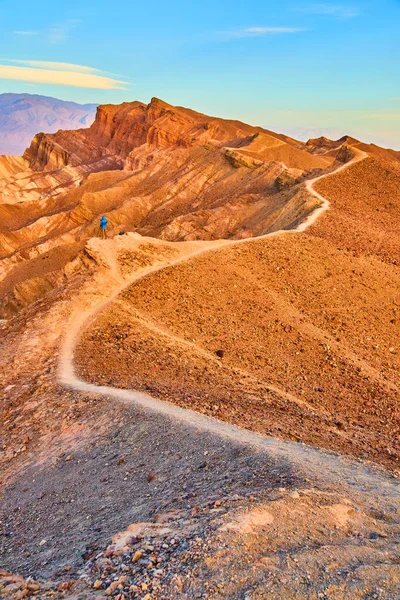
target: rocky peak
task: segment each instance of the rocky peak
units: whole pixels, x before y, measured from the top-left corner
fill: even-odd
[[[186,109],[176,108],[154,97],[148,105],[137,101],[123,103],[119,105],[106,104],[98,107],[95,120],[89,129],[72,132],[60,131],[52,135],[40,134],[35,137],[25,155],[33,169],[50,169],[71,164],[77,165],[90,162],[105,156],[115,156],[119,163],[123,160],[135,149],[146,144],[156,148],[165,148],[175,145],[182,145],[182,140],[196,125],[207,117]],[[190,136],[190,145],[195,142],[195,136]],[[188,145],[187,140],[183,145]]]

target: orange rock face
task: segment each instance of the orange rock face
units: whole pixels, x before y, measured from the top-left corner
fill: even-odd
[[[82,164],[94,163],[100,158],[105,156],[112,157],[119,166],[123,160],[129,164],[134,159],[137,149],[160,150],[180,147],[187,148],[212,142],[218,146],[247,147],[258,134],[268,135],[268,143],[264,148],[285,145],[292,146],[293,151],[299,148],[307,166],[317,168],[326,167],[329,161],[315,157],[310,157],[305,146],[289,138],[238,122],[209,117],[181,107],[173,107],[154,97],[148,106],[139,102],[125,103],[118,105],[104,105],[99,107],[95,121],[89,129],[73,131],[60,131],[55,134],[37,134],[24,156],[36,170],[41,170],[70,165],[75,166]]]

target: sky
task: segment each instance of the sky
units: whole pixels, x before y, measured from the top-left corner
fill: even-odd
[[[349,2],[311,2],[299,0],[254,0],[247,2],[240,0],[155,0],[151,2],[124,0],[118,2],[87,0],[50,3],[46,1],[0,0],[0,93],[11,92],[41,94],[83,103],[117,103],[136,100],[147,102],[154,96],[176,105],[186,106],[205,113],[227,118],[233,118],[306,139],[323,133],[335,139],[346,133],[364,140],[400,150],[400,0],[356,0]]]

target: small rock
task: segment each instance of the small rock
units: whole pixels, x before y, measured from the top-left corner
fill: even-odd
[[[59,584],[58,587],[58,591],[62,591],[69,590],[72,586],[74,582],[71,580],[67,581],[65,581]]]
[[[133,556],[132,558],[132,562],[136,562],[141,558],[143,553],[142,552],[141,550],[137,550]]]
[[[118,588],[119,582],[120,581],[115,581],[111,583],[107,589],[106,588],[105,594],[109,596],[113,594],[114,591]]]

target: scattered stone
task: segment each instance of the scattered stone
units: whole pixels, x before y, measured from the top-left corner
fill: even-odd
[[[143,553],[142,552],[141,550],[137,550],[132,558],[132,562],[137,562],[141,558]]]
[[[106,590],[105,593],[108,596],[112,595],[114,591],[118,588],[119,582],[117,581],[113,581]]]
[[[58,590],[60,591],[64,591],[68,590],[72,587],[74,582],[73,580],[68,580],[70,581],[65,581],[59,584],[58,586]]]

